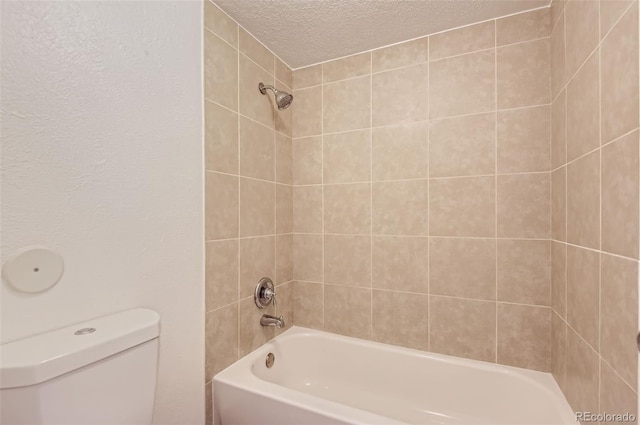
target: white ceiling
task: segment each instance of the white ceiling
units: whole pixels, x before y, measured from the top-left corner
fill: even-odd
[[[218,5],[294,69],[438,32],[478,22],[549,5],[550,0],[214,0]]]

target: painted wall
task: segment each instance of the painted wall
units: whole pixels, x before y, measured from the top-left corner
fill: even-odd
[[[549,8],[545,8],[477,24],[293,71],[293,208],[294,308],[295,324],[417,349],[540,370],[550,371],[550,121]]]
[[[283,315],[288,328],[293,324],[292,297],[292,251],[291,130],[292,108],[281,111],[275,106],[272,95],[264,96],[257,90],[260,82],[291,92],[291,70],[258,41],[210,1],[204,1],[204,65],[205,131],[206,297],[206,362],[205,376],[207,423],[213,423],[213,413],[211,409],[211,380],[215,374],[275,336],[277,330],[260,326],[260,316],[265,313]],[[277,306],[261,310],[254,305],[253,292],[258,281],[265,276],[270,277],[276,285]]]
[[[112,312],[142,306],[157,310],[162,317],[159,366],[154,419],[157,424],[199,424],[203,422],[203,290],[203,182],[201,42],[202,3],[196,2],[24,2],[2,2],[2,107],[2,260],[22,246],[41,243],[64,255],[66,272],[57,287],[41,294],[26,295],[13,292],[4,282],[1,287],[1,341],[6,342]]]
[[[610,0],[594,1],[554,1],[551,6],[552,26],[551,40],[552,132],[552,330],[552,372],[574,410],[581,411],[637,414],[637,386],[638,360],[635,341],[638,324],[639,193],[639,85],[638,2]]]

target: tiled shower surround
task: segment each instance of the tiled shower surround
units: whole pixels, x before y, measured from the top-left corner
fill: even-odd
[[[638,2],[618,1],[583,1],[553,2],[551,10],[552,155],[552,372],[575,411],[637,412],[637,353],[634,342],[638,327],[638,193],[639,165],[638,136],[639,110],[638,87]]]
[[[292,71],[209,1],[205,1],[206,240],[207,256],[207,405],[213,375],[275,335],[273,329],[262,329],[250,294],[262,275],[276,278],[279,314],[293,324],[407,347],[552,372],[575,410],[636,412],[636,357],[638,248],[638,2],[594,0],[554,2],[552,7],[486,22]],[[294,92],[294,104],[281,112],[256,89],[260,81]]]

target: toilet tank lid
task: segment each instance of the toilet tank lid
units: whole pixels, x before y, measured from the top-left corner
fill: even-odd
[[[154,311],[142,308],[137,308],[91,320],[5,344],[0,346],[0,389],[20,387],[41,383],[123,351],[140,344],[158,337],[160,316]]]

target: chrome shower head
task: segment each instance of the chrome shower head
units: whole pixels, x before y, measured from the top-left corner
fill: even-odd
[[[289,107],[293,101],[293,97],[291,94],[281,91],[277,90],[277,89],[270,85],[264,85],[263,83],[259,83],[259,90],[261,94],[266,95],[266,89],[273,91],[278,109],[282,110]]]

